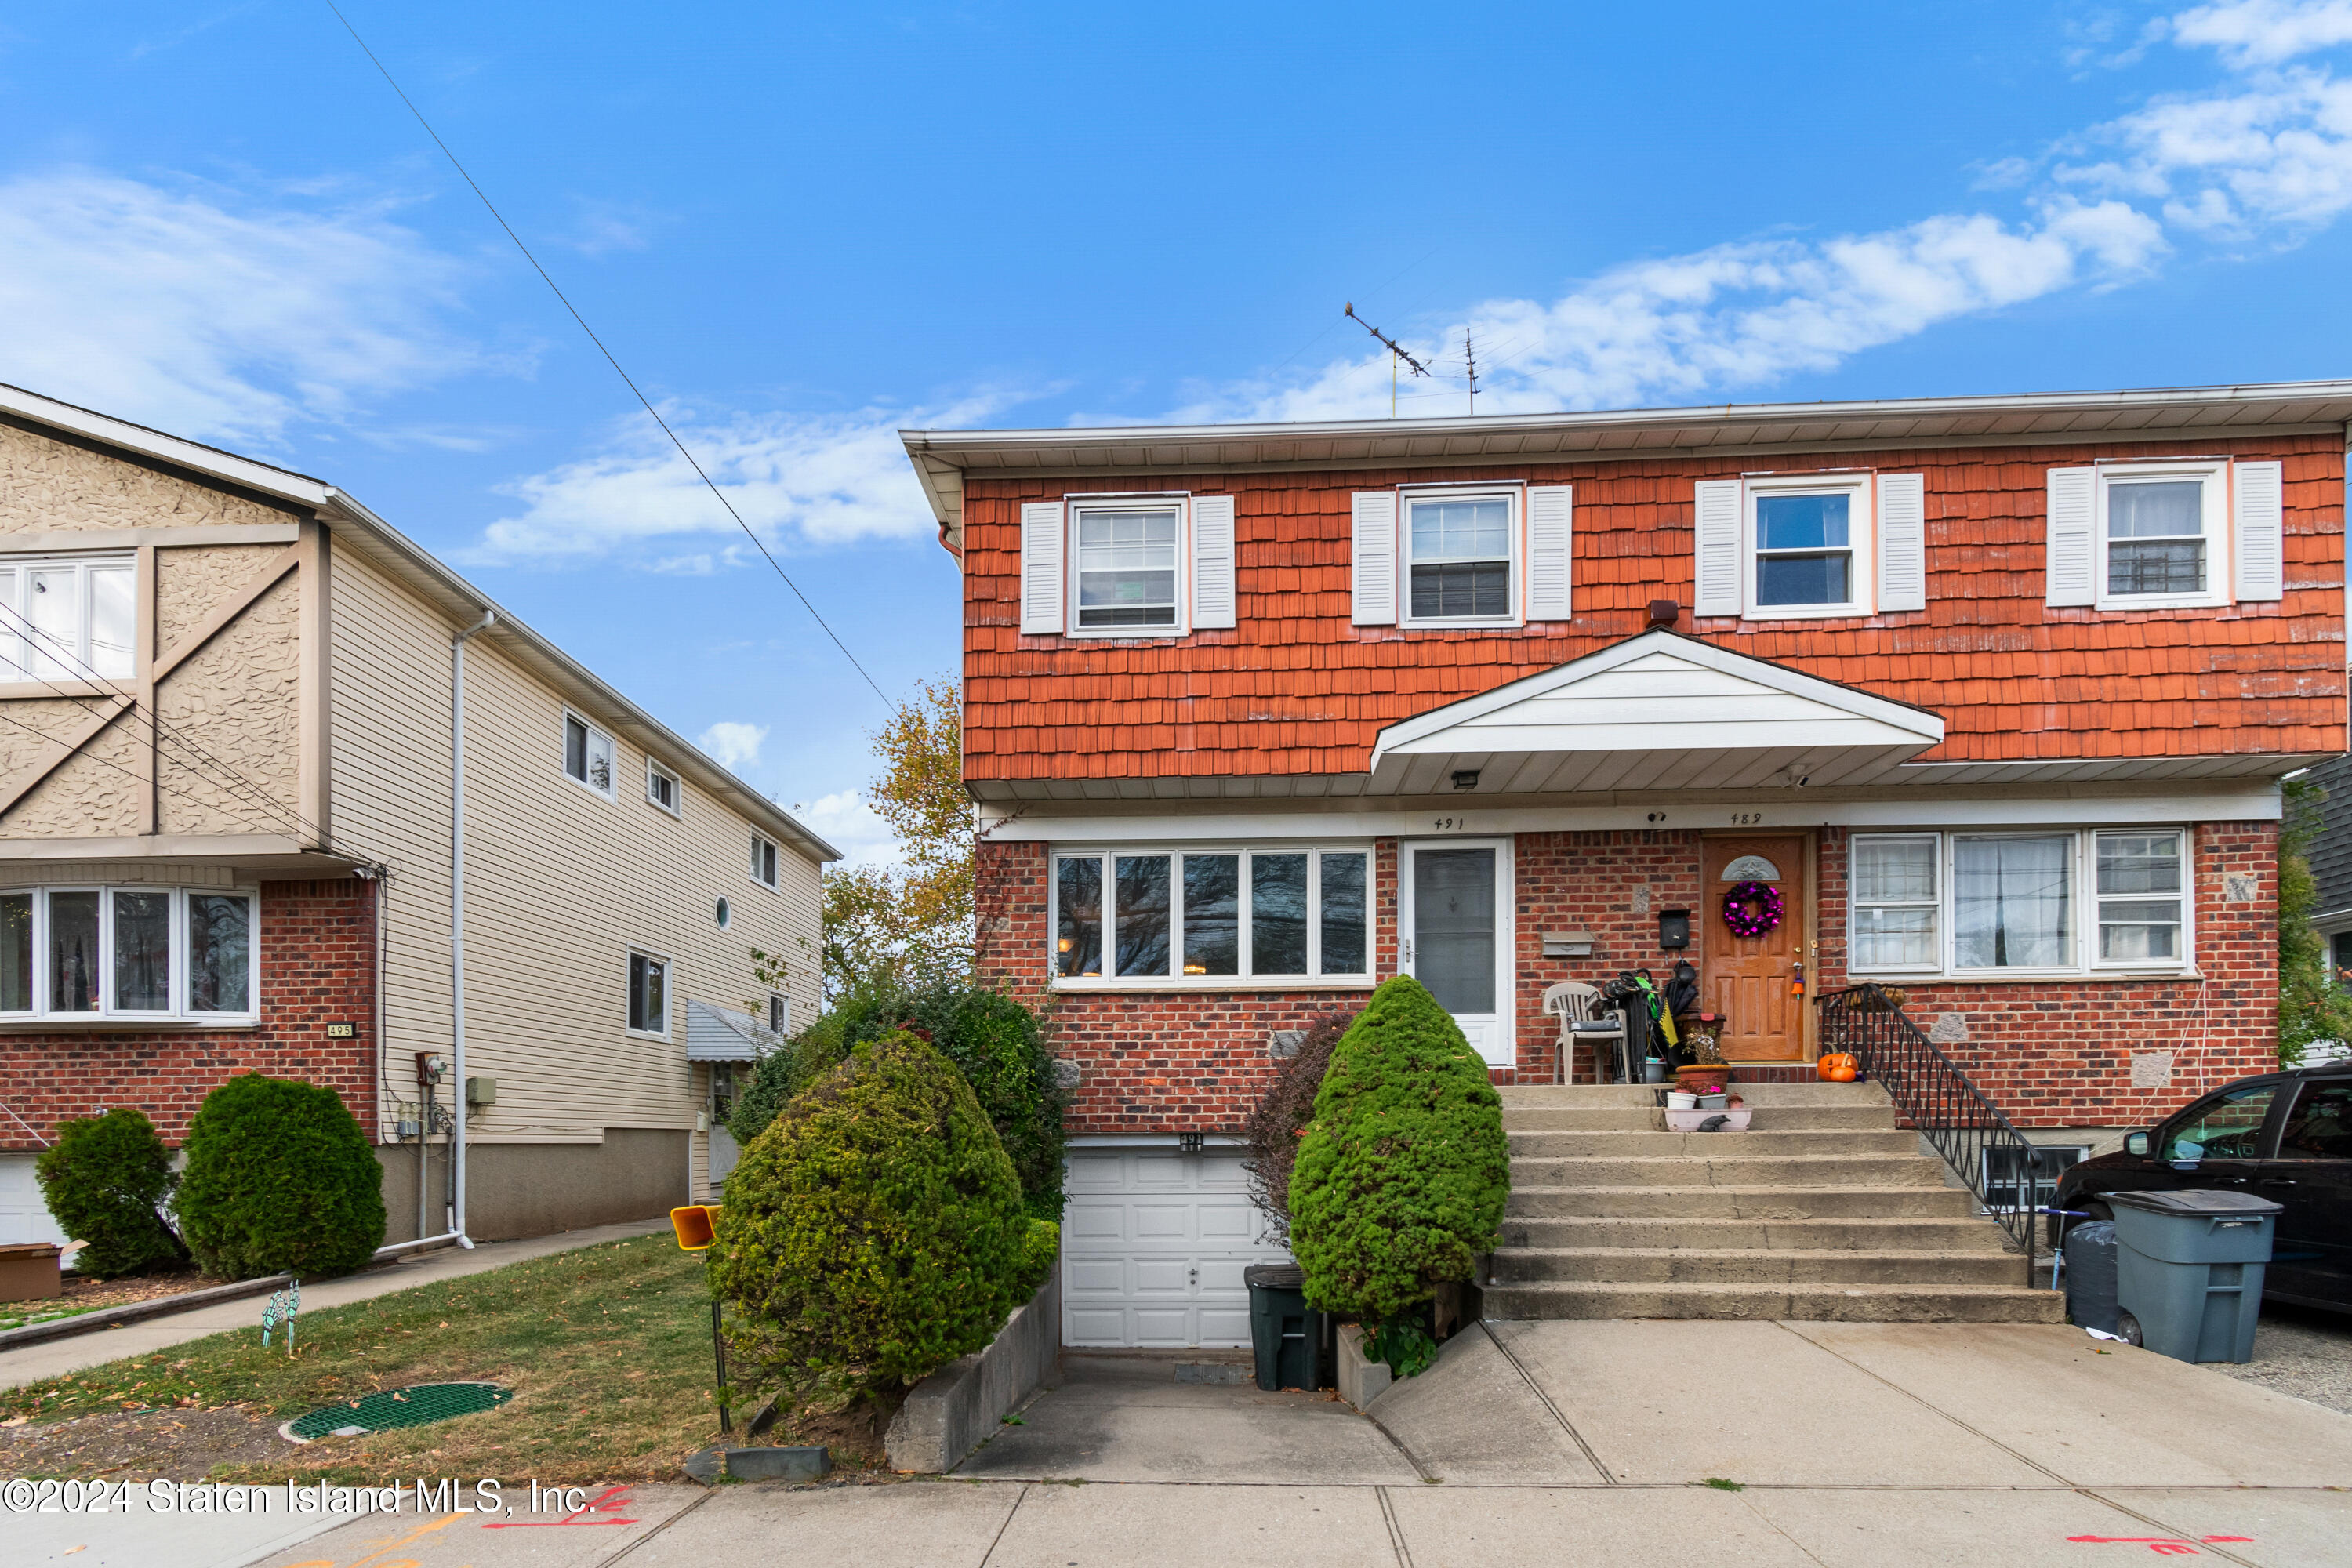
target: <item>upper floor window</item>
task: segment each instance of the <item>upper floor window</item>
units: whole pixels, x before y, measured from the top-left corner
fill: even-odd
[[[667,1037],[669,1031],[667,999],[668,960],[633,951],[628,959],[627,1029],[633,1033]]]
[[[770,992],[767,997],[764,1020],[765,1026],[769,1030],[779,1033],[790,1033],[790,997],[782,993]]]
[[[19,1018],[95,1018],[249,1020],[257,1014],[257,903],[252,892],[143,887],[52,888],[0,892],[0,1016]]]
[[[1180,625],[1180,563],[1181,510],[1176,503],[1073,505],[1077,631],[1129,634],[1172,630]]]
[[[1350,620],[1354,625],[1433,628],[1514,627],[1528,622],[1569,619],[1572,612],[1572,486],[1488,482],[1484,484],[1413,485],[1353,493],[1350,503]]]
[[[80,681],[126,679],[133,673],[136,590],[134,560],[127,554],[79,557],[0,557],[0,680]]]
[[[2284,592],[2284,488],[2283,465],[2276,461],[2189,458],[2053,468],[2047,471],[2045,576],[2048,605],[2126,610],[2215,607],[2239,602],[2277,601]]]
[[[1854,602],[1853,543],[1851,489],[1828,492],[1762,493],[1755,498],[1755,603],[1758,606],[1850,607]]]
[[[676,773],[647,758],[646,798],[649,803],[675,816],[681,814],[681,784]]]
[[[1694,490],[1696,615],[1770,620],[1871,616],[1926,608],[1926,494],[1924,475],[1818,470],[1696,481]]]
[[[1281,847],[1067,852],[1055,856],[1051,966],[1056,985],[1161,984],[1169,987],[1244,979],[1370,980],[1369,851],[1357,848]]]
[[[564,769],[567,776],[611,800],[615,794],[614,751],[611,738],[579,717],[567,711],[564,717]]]
[[[1023,634],[1159,638],[1236,625],[1235,498],[1160,492],[1131,495],[1082,494],[1020,506],[1020,630]]]
[[[1407,495],[1405,503],[1408,563],[1406,624],[1512,621],[1516,604],[1514,529],[1516,490],[1485,495]]]
[[[751,877],[756,882],[772,889],[778,887],[778,848],[775,843],[755,833],[751,839]]]

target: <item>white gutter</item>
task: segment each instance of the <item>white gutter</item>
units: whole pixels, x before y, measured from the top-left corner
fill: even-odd
[[[452,875],[450,935],[452,963],[453,1037],[452,1060],[452,1160],[449,1231],[460,1247],[470,1248],[474,1244],[466,1234],[467,1118],[463,919],[464,910],[464,661],[466,642],[497,624],[497,612],[485,609],[481,622],[453,637],[452,711]]]

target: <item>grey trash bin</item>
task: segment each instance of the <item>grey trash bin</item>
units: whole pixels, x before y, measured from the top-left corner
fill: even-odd
[[[2232,1191],[2188,1190],[2111,1193],[2116,1235],[2116,1297],[2121,1334],[2155,1352],[2186,1362],[2248,1362],[2252,1352],[2279,1203]]]
[[[2068,1320],[2074,1324],[2112,1334],[2116,1331],[2117,1315],[2116,1226],[2112,1221],[2087,1221],[2069,1227],[2063,1240],[2064,1277]]]

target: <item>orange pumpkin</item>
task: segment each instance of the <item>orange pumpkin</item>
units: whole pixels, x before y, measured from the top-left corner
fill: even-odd
[[[1817,1074],[1822,1080],[1838,1082],[1853,1082],[1858,1076],[1859,1065],[1857,1058],[1850,1053],[1833,1053],[1822,1056],[1817,1062]]]

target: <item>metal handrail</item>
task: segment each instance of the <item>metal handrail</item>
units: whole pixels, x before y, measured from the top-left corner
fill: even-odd
[[[1963,1179],[1983,1208],[2024,1249],[2028,1287],[2035,1284],[2039,1234],[2036,1202],[2043,1152],[2023,1137],[1958,1064],[1946,1056],[1879,984],[1866,983],[1818,996],[1822,1051],[1853,1054],[1867,1077],[1884,1085],[1900,1113]],[[2008,1194],[1996,1199],[1995,1163],[2005,1164],[2012,1174]]]

